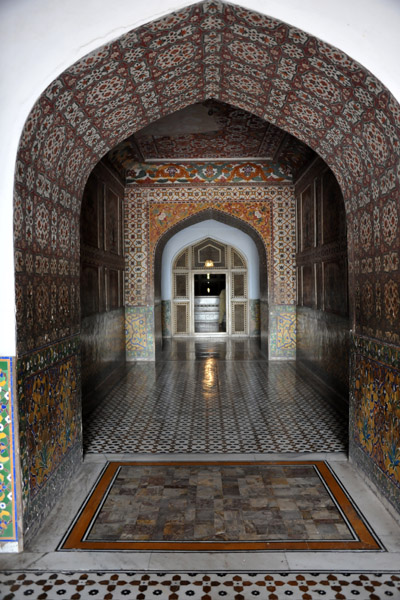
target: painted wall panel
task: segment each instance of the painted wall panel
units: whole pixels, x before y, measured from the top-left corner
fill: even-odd
[[[352,351],[351,370],[352,391],[351,395],[350,448],[353,459],[367,474],[400,513],[400,353],[396,347],[369,340],[360,336],[353,336],[351,342]]]
[[[305,237],[308,241],[301,251],[296,252],[296,260],[300,282],[298,300],[297,323],[297,358],[342,395],[347,398],[349,387],[349,331],[346,224],[343,198],[338,184],[333,175],[321,161],[317,161],[308,174],[296,185],[297,205],[298,212],[303,212],[305,201],[309,207],[306,218],[303,214],[299,222],[301,228],[298,234],[301,240]],[[311,210],[314,216],[309,216]]]

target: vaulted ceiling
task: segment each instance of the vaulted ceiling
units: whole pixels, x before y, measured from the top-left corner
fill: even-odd
[[[194,161],[255,160],[259,161],[267,160],[279,163],[295,180],[309,162],[314,158],[315,154],[308,146],[281,129],[246,111],[213,99],[193,104],[156,121],[132,135],[109,152],[107,157],[122,176],[131,169],[135,163],[154,162]]]

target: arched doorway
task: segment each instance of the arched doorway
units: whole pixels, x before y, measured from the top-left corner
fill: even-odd
[[[344,194],[348,218],[353,349],[352,397],[354,401],[352,428],[352,454],[388,495],[399,497],[400,477],[396,465],[386,461],[389,440],[383,440],[373,421],[368,439],[376,439],[380,452],[361,438],[362,419],[357,407],[368,402],[368,390],[375,385],[376,361],[383,356],[389,357],[379,367],[378,382],[385,383],[388,374],[398,381],[398,372],[391,357],[398,354],[399,335],[399,274],[395,265],[399,247],[398,224],[398,104],[377,79],[343,53],[314,38],[267,17],[221,3],[204,3],[183,9],[179,17],[148,25],[81,60],[61,75],[40,97],[27,121],[21,140],[16,170],[15,209],[16,288],[20,399],[21,454],[26,524],[32,526],[38,513],[54,493],[47,484],[49,476],[60,490],[63,471],[80,459],[79,394],[75,384],[79,379],[79,341],[78,228],[80,199],[88,174],[105,151],[151,121],[201,99],[215,97],[245,109],[277,125],[309,144],[323,157],[335,173]],[[42,426],[65,440],[39,480],[32,471],[41,443],[32,433],[32,447],[28,448],[30,424],[27,415],[39,409]],[[34,393],[38,380],[54,377],[69,410],[56,423],[46,407],[46,398]],[[216,22],[225,30],[226,44],[206,43],[202,36],[202,24]],[[176,76],[170,81],[172,49],[177,49]],[[385,414],[383,397],[381,393],[375,412]],[[178,35],[181,22],[188,24],[187,37]],[[136,78],[135,65],[140,65],[144,75]],[[372,236],[372,222],[382,225]],[[184,64],[188,70],[186,76],[178,73]],[[196,51],[202,44],[204,53]],[[164,34],[170,28],[170,39]],[[165,49],[155,53],[154,47]]]
[[[176,256],[172,269],[173,292],[172,313],[172,335],[212,335],[216,334],[237,335],[248,335],[249,327],[248,302],[248,272],[246,259],[237,249],[209,237],[185,248]]]
[[[194,226],[205,224],[210,228],[212,224],[226,226],[229,230],[224,241],[229,246],[229,240],[235,231],[245,235],[254,246],[254,250],[249,246],[244,246],[253,258],[253,262],[256,266],[256,271],[251,270],[251,278],[255,280],[254,285],[251,286],[250,309],[251,313],[250,318],[251,324],[250,335],[260,335],[263,342],[267,343],[269,324],[269,306],[268,285],[269,281],[268,268],[268,252],[265,242],[258,231],[243,219],[219,209],[208,208],[181,220],[166,231],[159,240],[156,246],[154,254],[154,313],[156,342],[160,349],[162,334],[170,336],[172,332],[171,323],[171,308],[170,301],[166,308],[162,290],[162,272],[167,269],[170,275],[172,268],[172,257],[167,259],[167,263],[163,265],[164,252],[168,247],[169,242],[173,240],[177,234],[189,231]],[[221,230],[216,227],[216,231],[221,237]],[[167,319],[163,313],[168,313]],[[256,252],[256,261],[253,252]]]

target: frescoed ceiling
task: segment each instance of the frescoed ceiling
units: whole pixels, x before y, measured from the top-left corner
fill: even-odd
[[[222,102],[210,99],[200,103],[196,103],[160,119],[135,133],[110,151],[107,156],[114,166],[122,175],[138,162],[155,162],[217,160],[240,160],[244,159],[276,161],[284,165],[295,179],[305,166],[311,161],[315,154],[309,147],[281,129],[250,113]]]

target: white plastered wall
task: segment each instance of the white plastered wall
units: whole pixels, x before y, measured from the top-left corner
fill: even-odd
[[[1,0],[0,5],[0,140],[0,196],[1,208],[0,231],[0,250],[2,262],[2,291],[0,295],[0,313],[2,321],[2,333],[0,339],[0,355],[10,356],[15,354],[15,317],[12,206],[15,162],[19,139],[26,119],[34,103],[50,82],[69,66],[90,51],[140,25],[192,3],[184,0],[112,0]],[[377,76],[400,101],[400,72],[398,66],[400,51],[400,1],[393,0],[305,0],[231,0],[231,4],[237,4],[279,19],[306,31],[343,50]]]
[[[235,228],[211,219],[203,221],[188,227],[180,231],[171,238],[165,246],[162,258],[162,278],[161,291],[163,300],[172,300],[172,265],[175,258],[179,252],[189,245],[191,245],[207,237],[211,237],[217,241],[233,246],[239,250],[244,256],[246,260],[248,269],[248,291],[250,299],[258,299],[260,290],[259,283],[259,258],[257,248],[254,242],[249,235]]]

